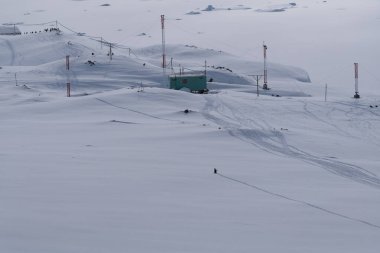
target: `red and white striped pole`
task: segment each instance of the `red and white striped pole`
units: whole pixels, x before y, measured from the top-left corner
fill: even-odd
[[[361,98],[360,97],[358,89],[358,82],[359,76],[358,67],[358,63],[354,63],[355,73],[355,93],[354,98],[359,99],[357,98]]]
[[[162,36],[162,54],[163,52],[162,59],[162,67],[165,68],[166,68],[166,47],[165,43],[166,45],[165,38],[165,16],[163,15],[161,15],[161,20]]]
[[[263,45],[264,57],[264,80],[263,89],[268,90],[267,79],[267,47],[264,43]]]

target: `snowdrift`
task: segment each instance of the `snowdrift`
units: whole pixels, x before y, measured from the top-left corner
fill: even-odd
[[[113,49],[112,61],[109,56],[109,47],[99,41],[78,35],[52,32],[43,32],[35,34],[28,34],[17,37],[0,37],[0,48],[1,82],[9,85],[16,83],[32,89],[37,89],[40,93],[45,89],[58,92],[64,90],[67,82],[71,83],[74,90],[81,94],[90,94],[96,92],[133,86],[168,87],[167,75],[182,68],[186,71],[205,70],[205,63],[208,79],[214,80],[210,87],[214,89],[240,89],[244,86],[249,92],[256,83],[251,75],[263,73],[263,66],[262,62],[245,61],[227,53],[210,49],[204,49],[188,45],[168,45],[167,54],[172,58],[171,65],[164,73],[161,67],[161,46],[155,46],[133,49],[118,46]],[[290,84],[295,82],[300,83],[311,82],[307,72],[299,68],[270,63],[269,68],[270,81],[282,80]],[[70,56],[70,70],[66,71],[65,60],[66,55]],[[289,88],[283,85],[283,89]]]
[[[325,92],[324,86],[311,85],[308,73],[298,67],[269,63],[269,90],[261,90],[262,80],[257,88],[254,76],[263,73],[263,63],[259,57],[251,61],[210,47],[174,43],[167,47],[168,61],[172,63],[165,71],[161,67],[161,45],[150,46],[134,43],[135,47],[115,44],[110,59],[109,48],[96,38],[87,38],[85,33],[68,33],[42,32],[14,37],[0,36],[0,252],[15,253],[23,252],[34,253],[48,252],[67,253],[97,252],[118,253],[123,252],[166,253],[189,252],[287,252],[296,253],[313,252],[378,253],[380,222],[379,214],[380,164],[378,152],[380,145],[380,102],[376,89],[367,91],[361,100],[353,100],[351,88],[343,95],[341,87],[352,87],[350,82]],[[258,17],[270,16],[275,28],[280,23],[272,17],[294,13],[302,9],[287,5],[275,6],[264,0],[262,9],[271,12],[277,8],[294,9],[277,13],[256,13],[256,4],[246,1],[253,9],[227,9],[216,6],[214,11],[204,12],[194,6],[208,6],[206,2],[164,0],[182,8],[171,12],[184,13],[188,10],[198,10],[202,15],[186,15],[188,19],[196,18],[202,24],[211,17]],[[207,70],[210,93],[201,95],[167,89],[167,75],[173,71]],[[134,8],[118,8],[125,0],[114,0],[107,8],[91,1],[57,1],[50,3],[77,6],[74,18],[71,11],[68,20],[99,17],[99,13],[111,13],[134,19],[125,13],[142,14]],[[162,1],[134,1],[137,7],[157,12],[166,7]],[[88,28],[113,27],[103,20],[88,24]],[[49,14],[41,9],[29,12],[26,18]],[[140,39],[149,40],[151,36],[136,36],[145,30],[138,26],[132,34]],[[66,82],[72,83],[72,97],[66,97]],[[251,29],[252,23],[239,20],[236,25]],[[218,21],[209,30],[220,33]],[[70,69],[66,70],[65,59],[70,55]],[[234,6],[222,0],[220,6]],[[314,64],[319,64],[318,57],[312,57]],[[288,48],[285,44],[276,48]]]

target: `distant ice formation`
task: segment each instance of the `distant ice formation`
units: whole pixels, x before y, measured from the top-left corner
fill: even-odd
[[[256,12],[283,12],[287,10],[288,9],[296,7],[297,4],[293,2],[290,3],[281,5],[276,5],[270,6],[266,8],[262,9],[257,9]]]
[[[209,5],[202,11],[213,11],[217,9],[212,5]]]

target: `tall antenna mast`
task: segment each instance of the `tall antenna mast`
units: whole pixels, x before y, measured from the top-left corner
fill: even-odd
[[[359,99],[360,97],[358,90],[358,79],[359,75],[358,70],[358,63],[354,63],[355,71],[355,93],[354,98]]]
[[[165,68],[166,68],[166,53],[165,36],[165,16],[163,15],[161,15],[161,19],[162,33],[162,67]]]
[[[267,47],[265,43],[265,41],[263,45],[264,59],[264,80],[263,89],[268,90],[267,79]]]

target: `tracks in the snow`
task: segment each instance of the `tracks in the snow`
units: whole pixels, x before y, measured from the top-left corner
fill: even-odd
[[[246,182],[218,173],[217,175],[232,182],[238,183],[249,187],[255,190],[260,191],[266,194],[279,198],[306,206],[328,214],[340,217],[351,221],[356,222],[375,228],[380,229],[380,226],[370,222],[352,217],[333,211],[305,201],[289,197],[282,194],[276,193]]]
[[[233,136],[245,142],[249,143],[266,152],[303,161],[304,162],[321,168],[335,175],[375,188],[380,189],[380,178],[375,174],[368,170],[356,165],[318,156],[299,149],[295,146],[289,145],[283,132],[275,129],[263,119],[256,117],[250,117],[245,114],[239,106],[230,104],[217,97],[213,99],[206,98],[206,105],[204,109],[204,116],[210,120],[223,127]],[[349,132],[344,132],[343,135],[349,135]],[[306,113],[310,113],[306,108]]]

